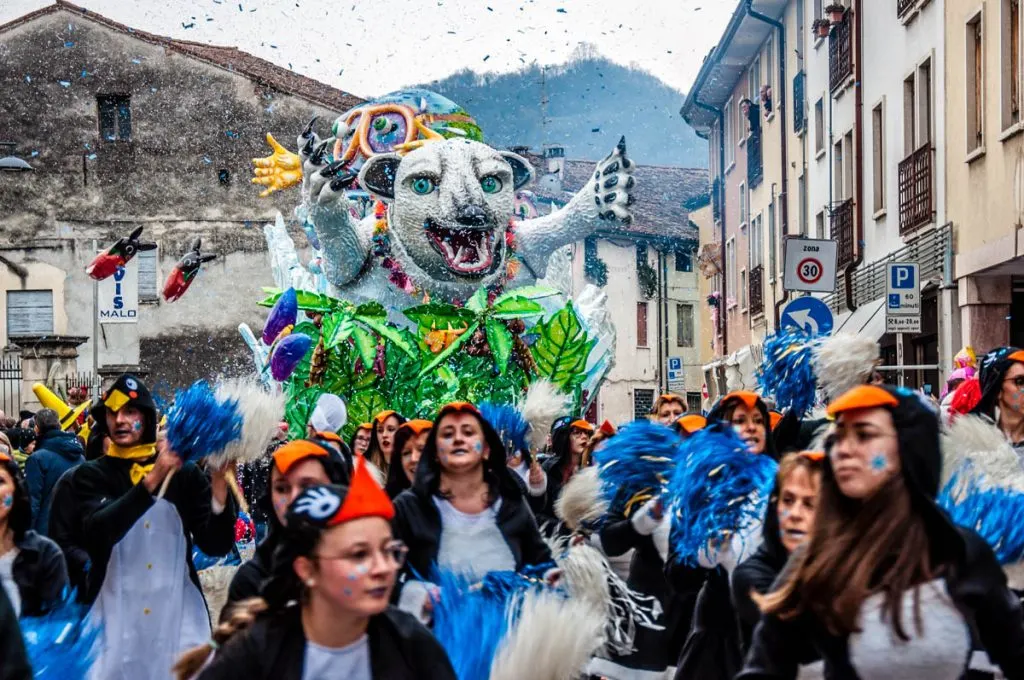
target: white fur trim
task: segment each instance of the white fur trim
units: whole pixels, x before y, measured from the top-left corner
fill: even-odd
[[[544,446],[551,427],[555,420],[566,412],[568,408],[568,401],[566,395],[558,391],[554,384],[546,380],[539,380],[531,383],[519,407],[520,412],[525,421],[530,425],[528,440],[532,451],[540,451]]]
[[[661,521],[653,517],[652,511],[658,499],[648,500],[641,509],[632,516],[631,521],[635,530],[642,535],[649,536],[657,529]]]
[[[532,496],[538,497],[546,494],[548,478],[546,472],[542,471],[542,480],[535,486],[529,483],[529,478],[527,478],[528,493]]]
[[[560,496],[555,502],[555,514],[560,519],[572,530],[577,530],[585,523],[595,521],[604,516],[608,510],[608,505],[601,495],[601,484],[597,467],[593,466],[579,471],[563,486]]]
[[[661,671],[649,671],[624,667],[606,658],[594,657],[589,663],[586,669],[586,674],[621,680],[663,680],[674,677],[675,667]]]
[[[942,438],[943,466],[943,484],[967,462],[972,466],[972,473],[986,485],[998,485],[1024,492],[1024,477],[1019,458],[1001,430],[988,419],[974,415],[964,415],[956,419],[948,428]]]
[[[212,467],[219,468],[233,460],[241,463],[257,460],[265,456],[267,448],[278,431],[278,426],[284,416],[285,406],[285,396],[278,390],[268,391],[258,382],[251,380],[230,380],[218,385],[216,391],[218,398],[236,400],[238,410],[242,417],[242,433],[240,438],[228,444],[222,452],[210,457],[209,462]]]
[[[834,400],[852,388],[867,382],[879,358],[879,348],[877,342],[871,337],[840,333],[824,338],[814,349],[814,370],[819,386],[825,393],[828,400]]]

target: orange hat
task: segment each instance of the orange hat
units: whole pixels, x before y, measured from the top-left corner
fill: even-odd
[[[798,455],[814,462],[821,462],[825,457],[825,453],[821,451],[801,451]]]
[[[844,412],[855,410],[880,407],[895,407],[899,405],[898,399],[883,388],[872,385],[860,385],[850,390],[831,403],[827,409],[827,415],[832,418]]]
[[[1020,363],[1024,363],[1024,350],[1019,350],[1008,355],[1007,359]]]
[[[617,434],[617,428],[610,421],[606,419],[598,429],[602,433],[608,436],[613,436]]]
[[[570,423],[570,428],[577,429],[592,433],[595,429],[594,425],[583,419],[579,419]]]
[[[676,422],[680,428],[688,434],[692,434],[706,427],[707,421],[704,416],[696,414],[688,414],[679,418]]]
[[[316,438],[322,440],[335,442],[340,444],[344,443],[342,438],[338,434],[334,432],[324,431],[316,431],[315,434]]]
[[[431,421],[423,419],[414,419],[406,422],[399,427],[397,431],[401,431],[404,429],[410,430],[413,436],[418,436],[424,432],[432,429],[433,425]]]
[[[468,402],[460,401],[456,401],[444,405],[440,410],[437,417],[438,420],[444,415],[459,412],[466,412],[471,413],[481,418],[483,418],[476,406]]]
[[[680,395],[673,393],[664,393],[659,397],[657,401],[664,402],[674,402],[682,404],[685,406],[685,401]]]
[[[782,413],[775,411],[769,411],[770,429],[773,430],[784,417]]]
[[[315,442],[307,440],[293,440],[277,449],[273,454],[274,464],[280,474],[287,474],[298,462],[311,457],[329,457],[329,452],[320,445]]]
[[[750,409],[756,408],[757,402],[760,400],[760,396],[753,392],[747,391],[737,391],[726,394],[722,399],[723,404],[731,400],[739,400]]]
[[[392,410],[385,410],[378,413],[374,416],[374,421],[378,423],[382,423],[388,418],[393,415],[396,415],[396,411]]]
[[[288,514],[324,527],[334,526],[350,521],[367,517],[379,517],[389,521],[393,519],[395,513],[391,501],[366,467],[366,462],[364,456],[356,456],[355,469],[348,487],[333,485],[311,487],[303,491],[289,507]]]

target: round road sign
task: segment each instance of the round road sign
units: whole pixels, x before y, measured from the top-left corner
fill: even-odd
[[[805,284],[813,284],[819,281],[823,274],[824,269],[820,260],[811,257],[807,257],[800,261],[797,268],[797,275],[800,281]]]

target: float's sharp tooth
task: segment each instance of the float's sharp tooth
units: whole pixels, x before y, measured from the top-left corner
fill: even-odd
[[[465,251],[465,246],[460,246],[458,250],[453,259],[453,265],[457,266],[462,264],[463,262]]]

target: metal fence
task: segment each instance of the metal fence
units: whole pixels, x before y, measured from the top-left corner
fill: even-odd
[[[10,417],[16,417],[21,409],[21,388],[22,374],[20,357],[15,355],[0,358],[0,408]]]

